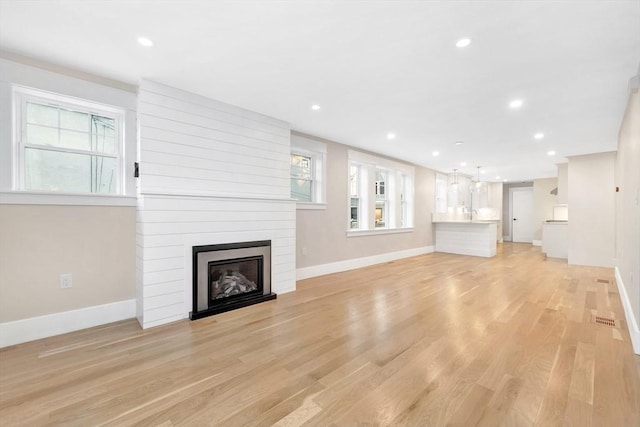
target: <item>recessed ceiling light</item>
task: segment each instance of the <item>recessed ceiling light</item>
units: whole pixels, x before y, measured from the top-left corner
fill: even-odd
[[[396,138],[396,134],[391,132],[387,134],[387,139],[392,140]]]
[[[462,162],[459,164],[463,167],[467,166],[467,163],[466,162]]]
[[[510,102],[509,105],[510,108],[515,109],[522,107],[523,104],[523,100],[519,99],[515,99]]]
[[[507,179],[503,179],[503,182],[507,182],[508,180]]]
[[[433,151],[432,154],[434,156],[439,156],[440,152],[439,154],[439,151],[435,150],[437,151]]]
[[[321,107],[319,105],[315,104],[311,106],[311,109],[316,111],[320,109]]]
[[[552,151],[548,151],[547,154],[549,156],[553,156],[557,153],[555,151],[551,150]]]
[[[500,177],[501,176],[496,176],[495,180],[496,179],[498,179],[499,181]]]
[[[456,140],[455,145],[460,145],[464,144],[464,141],[457,141]]]
[[[534,135],[534,138],[538,140],[543,139],[545,135],[544,134],[544,133],[539,132]]]
[[[139,44],[145,47],[150,47],[154,45],[154,44],[150,39],[143,37],[139,37],[137,40]]]
[[[480,172],[481,174],[485,174],[487,172],[485,170],[481,170]]]
[[[456,47],[461,48],[468,46],[471,42],[471,39],[467,38],[462,38],[456,42]]]

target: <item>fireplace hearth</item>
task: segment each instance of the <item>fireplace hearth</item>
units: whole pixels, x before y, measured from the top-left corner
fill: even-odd
[[[275,299],[277,295],[271,292],[271,241],[255,241],[229,244],[193,246],[193,311],[189,314],[192,320]]]

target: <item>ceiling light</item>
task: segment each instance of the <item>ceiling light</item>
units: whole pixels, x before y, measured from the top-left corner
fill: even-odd
[[[387,135],[387,139],[391,140],[396,138],[396,134],[394,133],[388,133]]]
[[[471,42],[471,39],[467,38],[462,38],[456,42],[456,47],[461,48],[468,46]]]
[[[523,104],[523,100],[519,99],[515,99],[510,102],[509,105],[510,108],[515,109],[520,108]]]
[[[439,154],[439,151],[433,151],[432,154],[434,156],[439,156],[440,152]]]
[[[461,161],[460,166],[464,167],[467,166],[467,163],[465,162],[462,162]]]
[[[544,133],[539,132],[541,133],[536,133],[534,136],[534,138],[538,140],[543,139],[545,135],[544,134]]]
[[[311,109],[316,111],[320,109],[321,107],[319,105],[315,104],[311,106]]]
[[[139,37],[137,40],[139,44],[145,47],[150,47],[154,45],[154,44],[150,39],[143,37]]]
[[[464,141],[457,141],[456,140],[455,145],[459,145],[457,146],[464,144]]]
[[[552,151],[548,151],[547,154],[549,156],[553,156],[557,153],[555,151],[551,150]]]
[[[481,174],[485,174],[487,172],[485,170],[481,170],[480,172]]]
[[[496,180],[497,178],[499,181],[500,177],[501,176],[496,176]]]
[[[503,179],[503,182],[507,182],[508,180],[507,179]]]

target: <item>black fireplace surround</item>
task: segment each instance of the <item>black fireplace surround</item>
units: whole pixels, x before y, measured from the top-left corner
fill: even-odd
[[[193,310],[189,316],[193,320],[274,299],[278,296],[271,292],[271,241],[255,241],[247,242],[213,245],[197,246],[192,247],[193,261]]]

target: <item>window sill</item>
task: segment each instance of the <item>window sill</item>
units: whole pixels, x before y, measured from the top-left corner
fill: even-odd
[[[137,198],[134,196],[110,195],[98,194],[63,194],[44,192],[14,191],[0,191],[0,205],[5,204],[36,205],[69,205],[92,206],[125,206],[136,207]]]
[[[296,209],[299,210],[326,210],[327,203],[319,203],[301,202],[297,202],[296,205]]]
[[[372,229],[362,230],[347,230],[347,237],[355,237],[364,236],[379,235],[392,234],[405,233],[409,233],[414,231],[414,227],[407,227],[405,228],[378,229],[370,230]]]

